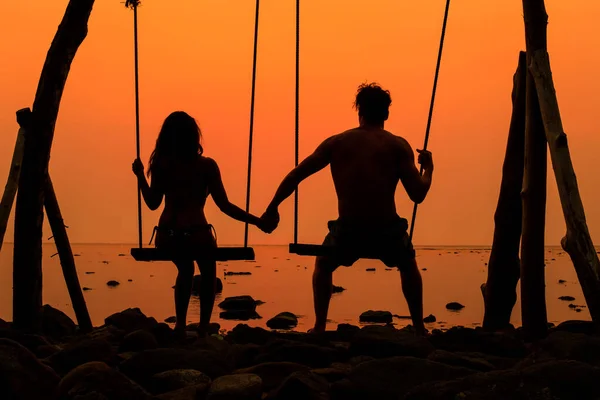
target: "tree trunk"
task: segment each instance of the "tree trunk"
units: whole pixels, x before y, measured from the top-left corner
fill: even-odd
[[[567,228],[567,232],[561,243],[564,250],[570,255],[578,276],[592,319],[596,324],[600,324],[600,262],[589,233],[586,221],[583,204],[579,193],[577,181],[571,159],[566,135],[563,129],[557,98],[553,82],[548,53],[542,49],[532,54],[531,63],[529,67],[535,81],[546,137],[549,145],[552,164],[557,184],[564,216]]]
[[[525,158],[522,198],[523,202],[521,260],[521,301],[523,333],[526,340],[533,341],[543,338],[547,333],[547,318],[545,292],[545,229],[547,165],[547,145],[534,82],[531,74],[527,72],[526,96]]]
[[[8,222],[14,201],[18,188],[18,183],[21,171],[25,138],[25,133],[26,129],[22,126],[25,122],[23,117],[31,113],[31,109],[28,108],[17,111],[17,119],[19,122],[20,128],[18,132],[14,151],[8,178],[2,198],[0,202],[0,250],[1,250]]]
[[[88,332],[92,330],[92,324],[78,278],[74,258],[64,223],[59,206],[50,177],[48,175],[44,189],[44,204],[49,223],[51,227],[55,244],[58,252],[63,273],[68,290],[79,327],[82,332]]]
[[[526,64],[526,52],[520,52],[518,66],[513,81],[512,101],[513,107],[504,162],[502,169],[502,178],[500,192],[497,207],[494,216],[495,227],[492,248],[489,260],[487,281],[482,287],[484,297],[485,311],[483,323],[483,328],[487,330],[501,330],[507,328],[510,324],[510,317],[517,298],[516,288],[520,275],[520,268],[519,251],[521,235],[522,212],[521,191],[523,180],[525,127],[526,89],[527,66]]]
[[[13,265],[13,321],[14,327],[21,330],[36,331],[40,329],[40,313],[42,302],[42,238],[44,186],[48,171],[48,165],[56,120],[62,95],[70,67],[77,50],[87,34],[87,23],[95,0],[70,0],[64,16],[51,45],[43,68],[34,101],[32,127],[28,132],[25,142],[22,167],[17,198],[15,222],[15,239]]]

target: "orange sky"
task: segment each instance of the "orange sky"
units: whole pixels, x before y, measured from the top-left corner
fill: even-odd
[[[524,46],[521,1],[460,0],[452,3],[430,142],[436,166],[432,190],[419,209],[414,244],[490,244],[511,107],[510,96],[518,53]],[[384,0],[359,1],[341,0],[305,0],[302,5],[301,76],[301,156],[305,156],[325,137],[356,125],[356,113],[351,107],[356,86],[366,80],[379,82],[392,93],[391,116],[386,128],[407,138],[414,148],[422,146],[445,0],[412,1]],[[177,2],[146,0],[140,10],[140,74],[142,153],[146,164],[162,121],[173,110],[185,110],[198,119],[203,130],[206,153],[218,161],[231,201],[244,206],[254,7],[254,0],[181,0]],[[74,61],[63,98],[54,140],[50,171],[72,242],[136,242],[136,183],[129,167],[135,155],[133,73],[132,14],[117,1],[97,0],[91,17],[88,35]],[[594,163],[600,145],[599,98],[600,42],[595,18],[600,12],[599,2],[548,0],[550,53],[559,102],[592,238],[600,241],[600,176]],[[261,214],[281,179],[293,165],[295,1],[262,0],[261,10],[251,211]],[[14,111],[31,105],[46,52],[64,12],[68,0],[3,1],[0,17],[0,178],[6,179],[18,128]],[[319,243],[326,232],[326,221],[336,217],[335,193],[327,169],[301,185],[300,240]],[[548,193],[547,244],[557,244],[566,230],[553,176],[549,177]],[[250,243],[288,244],[292,237],[292,198],[282,205],[281,228],[269,237],[252,227]],[[244,225],[226,218],[209,202],[208,217],[217,228],[221,244],[241,243]],[[403,191],[398,193],[398,212],[409,217],[412,206]],[[146,241],[160,212],[144,211]],[[12,240],[12,217],[6,238]]]

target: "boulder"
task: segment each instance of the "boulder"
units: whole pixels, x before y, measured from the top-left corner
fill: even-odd
[[[61,311],[48,305],[43,305],[41,316],[42,330],[44,335],[53,339],[59,340],[63,338],[75,335],[76,331],[76,325],[71,318]]]
[[[436,322],[436,317],[432,314],[429,315],[423,319],[423,322],[426,323],[432,323]]]
[[[61,381],[58,388],[58,398],[66,400],[73,400],[99,398],[105,398],[109,400],[152,400],[152,397],[138,385],[116,370],[101,362],[90,362],[79,366],[68,373]],[[92,397],[95,395],[103,397]]]
[[[89,339],[85,338],[79,341],[68,343],[59,351],[48,358],[49,363],[61,376],[66,374],[71,370],[80,365],[95,361],[103,362],[110,365],[116,363],[116,352],[108,341],[101,339]]]
[[[461,354],[454,353],[442,350],[436,350],[428,356],[429,360],[449,365],[457,366],[484,372],[490,371],[496,369],[496,367],[485,359]]]
[[[253,344],[263,345],[274,338],[274,334],[260,327],[251,327],[246,324],[237,324],[227,335],[225,339],[231,343],[244,344],[252,343]]]
[[[358,394],[363,398],[376,399],[401,399],[405,392],[423,383],[455,379],[469,375],[475,372],[469,369],[444,364],[424,359],[412,357],[391,357],[391,358],[375,360],[362,363],[357,366],[351,371],[349,378]]]
[[[300,372],[296,372],[285,379],[277,389],[275,389],[269,399],[280,400],[318,400],[327,399],[330,386],[329,382],[324,378],[310,371],[302,371]]]
[[[153,334],[148,331],[144,330],[138,330],[130,333],[125,336],[119,348],[119,352],[137,352],[145,350],[154,349],[158,347],[158,342],[156,338]]]
[[[565,331],[557,331],[550,334],[543,340],[539,344],[538,357],[574,360],[591,364],[596,366],[600,366],[600,337],[587,335],[579,333],[573,333]]]
[[[262,318],[257,312],[253,310],[248,310],[242,309],[240,310],[227,310],[220,312],[219,317],[222,319],[228,320],[247,321],[251,319],[258,319]]]
[[[205,399],[206,395],[208,391],[209,385],[203,384],[189,386],[179,389],[155,396],[155,399],[160,400],[192,400]]]
[[[593,399],[600,398],[600,387],[596,384],[600,378],[600,369],[578,361],[551,361],[533,365],[525,368],[474,374],[463,378],[442,382],[424,384],[412,389],[403,399],[410,400],[481,399],[499,400],[504,399],[534,400],[549,399]]]
[[[359,318],[360,322],[375,323],[391,323],[393,319],[391,312],[387,311],[376,311],[370,310],[362,313]]]
[[[227,374],[232,370],[224,358],[210,351],[204,350],[193,350],[181,348],[160,348],[152,350],[146,350],[135,354],[121,363],[119,369],[126,375],[135,381],[146,386],[152,377],[159,373],[175,369],[194,369],[204,373],[212,379]]]
[[[350,354],[354,356],[361,355],[365,355],[378,358],[396,356],[426,357],[435,350],[431,343],[426,339],[405,331],[396,330],[392,327],[384,326],[366,326],[354,335],[350,343]]]
[[[287,312],[283,312],[278,314],[274,317],[267,321],[267,326],[272,329],[290,329],[296,327],[298,323],[298,318],[293,313]]]
[[[105,324],[114,326],[126,332],[132,332],[141,329],[151,329],[158,323],[154,318],[145,316],[139,308],[130,308],[114,314],[105,319]]]
[[[465,306],[460,303],[456,302],[451,302],[446,304],[446,309],[454,311],[458,311],[463,309]]]
[[[54,399],[54,394],[57,386],[60,380],[59,376],[49,367],[43,364],[37,359],[33,353],[23,346],[16,342],[8,339],[0,339],[0,378],[1,386],[0,391],[3,399],[20,400],[49,400]]]
[[[309,367],[301,364],[290,362],[266,362],[246,368],[236,370],[234,374],[254,374],[259,376],[262,380],[264,390],[269,391],[277,387],[289,376],[293,373],[300,371],[308,371]]]
[[[472,352],[477,352],[505,357],[522,357],[526,355],[527,351],[524,343],[513,333],[487,332],[482,329],[475,329],[460,327],[453,327],[447,331],[435,334],[429,337],[429,341],[437,348],[449,351]]]
[[[153,393],[160,394],[165,393],[192,386],[205,385],[207,390],[212,380],[207,375],[199,371],[192,369],[178,369],[166,371],[153,375],[150,386]]]
[[[258,375],[250,374],[236,374],[218,377],[211,385],[206,398],[208,400],[260,400],[262,396],[262,380]]]
[[[302,364],[314,368],[320,368],[329,366],[333,362],[337,360],[338,353],[334,349],[305,343],[288,341],[277,341],[266,347],[263,353],[258,355],[255,360],[256,363],[275,362],[282,362],[287,361]]]
[[[220,302],[218,306],[222,309],[227,311],[234,310],[241,310],[254,311],[256,308],[256,301],[252,297],[247,295],[239,296],[229,297],[225,298],[222,302]]]

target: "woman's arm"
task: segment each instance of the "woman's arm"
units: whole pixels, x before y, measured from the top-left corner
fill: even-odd
[[[132,168],[134,173],[137,177],[139,187],[141,191],[144,201],[150,210],[156,210],[161,205],[163,197],[163,192],[156,183],[156,179],[152,179],[151,184],[149,185],[144,174],[144,166],[138,158],[133,164]]]
[[[261,221],[258,217],[246,212],[237,206],[231,203],[228,198],[223,184],[219,168],[217,164],[213,159],[207,158],[209,165],[210,176],[209,183],[209,191],[215,203],[223,213],[236,220],[249,223],[255,225],[261,224]]]

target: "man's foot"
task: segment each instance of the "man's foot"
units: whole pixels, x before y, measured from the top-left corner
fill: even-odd
[[[315,326],[307,331],[308,334],[318,334],[323,333],[326,331],[325,327],[319,327]]]

